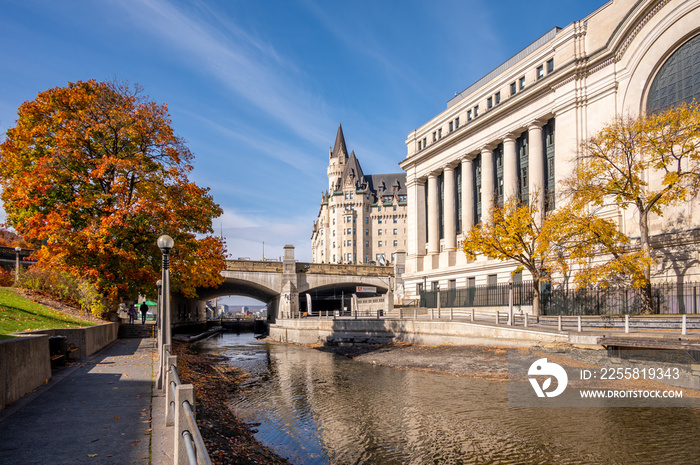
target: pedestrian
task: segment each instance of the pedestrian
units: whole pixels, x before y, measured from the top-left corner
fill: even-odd
[[[134,324],[135,319],[136,315],[136,308],[134,304],[131,304],[128,311],[129,319],[129,324]]]
[[[148,307],[144,300],[144,302],[140,305],[140,309],[142,316],[142,323],[145,324],[146,320],[147,310],[148,312]]]

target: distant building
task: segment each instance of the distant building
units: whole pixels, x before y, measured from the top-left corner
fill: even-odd
[[[586,17],[563,28],[554,28],[447,102],[447,108],[410,134],[406,141],[408,157],[399,164],[406,172],[409,205],[406,274],[406,294],[416,296],[423,287],[446,289],[507,282],[517,264],[482,258],[469,262],[460,248],[466,230],[488,218],[491,207],[515,196],[525,203],[536,203],[541,211],[555,209],[562,201],[559,184],[576,166],[579,144],[617,116],[654,112],[685,100],[700,99],[700,0],[612,0]],[[700,277],[698,245],[700,234],[700,212],[696,198],[683,205],[665,209],[664,216],[651,219],[652,244],[657,261],[653,271],[656,280],[696,280]],[[611,208],[601,213],[631,237],[640,236],[633,212]]]
[[[365,175],[354,152],[348,153],[341,125],[339,125],[334,146],[329,152],[328,179],[328,189],[322,196],[318,217],[314,223],[311,237],[312,245],[312,261],[316,263],[374,264],[384,265],[393,262],[393,254],[398,250],[406,250],[407,226],[407,203],[406,173]]]

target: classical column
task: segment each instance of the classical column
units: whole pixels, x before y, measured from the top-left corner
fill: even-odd
[[[445,240],[444,245],[446,250],[453,250],[456,246],[456,222],[455,199],[455,177],[454,168],[450,166],[444,167],[444,202],[443,206],[444,224],[444,236]]]
[[[491,147],[486,147],[481,150],[481,216],[482,222],[489,222],[491,219],[491,209],[493,205],[494,197],[494,177],[493,152]]]
[[[437,173],[432,173],[428,175],[428,193],[427,204],[428,218],[428,253],[430,254],[439,253],[439,203],[438,180]]]
[[[540,121],[534,121],[528,127],[529,158],[528,159],[528,177],[529,201],[531,205],[536,205],[539,212],[544,212],[545,206],[545,194],[544,149],[543,145],[542,124]]]
[[[467,232],[472,228],[474,221],[474,191],[473,168],[472,158],[466,158],[461,161],[462,191],[461,205],[462,211],[462,232]]]
[[[409,256],[424,255],[426,242],[426,222],[425,183],[425,179],[418,179],[409,175],[407,182],[408,208],[410,211],[407,227],[409,236],[408,241],[408,252]],[[367,227],[363,224],[363,230]]]
[[[510,133],[503,138],[503,171],[504,193],[504,203],[512,199],[518,197],[518,167],[516,147],[516,140]]]

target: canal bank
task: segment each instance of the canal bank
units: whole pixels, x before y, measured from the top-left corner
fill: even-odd
[[[474,345],[516,347],[525,348],[543,344],[560,343],[569,343],[569,333],[548,329],[529,328],[457,321],[381,319],[321,319],[304,318],[302,319],[279,319],[269,327],[269,339],[273,341],[298,344],[341,345],[364,344],[377,344],[393,342],[427,345]],[[580,339],[575,342],[581,344],[595,344],[595,339]]]

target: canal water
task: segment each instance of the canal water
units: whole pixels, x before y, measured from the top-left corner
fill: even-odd
[[[250,374],[240,393],[230,406],[243,420],[254,425],[260,442],[297,464],[655,464],[700,464],[700,408],[508,408],[507,382],[446,376],[394,369],[353,361],[344,357],[296,346],[261,343],[250,334],[226,334],[199,343],[200,350],[225,356],[228,364],[238,367]]]

